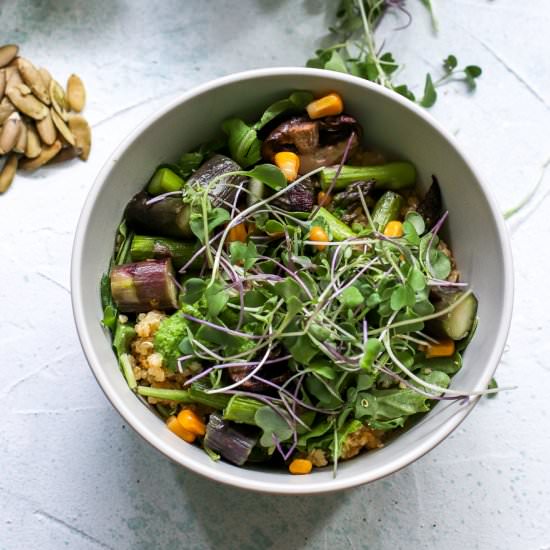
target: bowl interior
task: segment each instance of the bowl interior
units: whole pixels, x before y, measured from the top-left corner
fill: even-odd
[[[440,403],[418,423],[384,448],[341,464],[335,480],[331,471],[315,471],[311,476],[290,476],[286,473],[256,469],[241,469],[222,462],[213,463],[202,450],[186,444],[163,427],[162,421],[149,411],[129,389],[117,366],[108,335],[99,324],[102,314],[98,288],[101,275],[107,269],[117,226],[130,197],[143,187],[157,164],[176,159],[184,152],[216,136],[223,120],[231,116],[254,119],[267,105],[297,89],[310,90],[317,94],[337,90],[344,99],[347,111],[358,119],[365,131],[364,142],[413,162],[417,166],[422,187],[426,189],[435,173],[442,187],[445,204],[450,213],[447,229],[463,280],[468,281],[479,299],[479,329],[465,356],[463,369],[454,377],[452,387],[470,390],[483,389],[490,380],[504,346],[511,314],[512,291],[510,251],[503,222],[472,168],[459,152],[451,137],[418,108],[393,94],[355,78],[330,72],[304,69],[268,69],[231,76],[204,86],[186,95],[135,131],[113,155],[98,177],[84,207],[75,240],[72,270],[73,306],[79,335],[88,360],[103,390],[128,423],[153,445],[174,460],[202,474],[220,481],[251,489],[288,493],[323,492],[352,486],[379,478],[404,466],[425,453],[452,431],[475,404]]]

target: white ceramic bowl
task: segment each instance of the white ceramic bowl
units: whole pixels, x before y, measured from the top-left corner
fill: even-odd
[[[297,89],[310,90],[317,94],[336,90],[344,99],[346,110],[359,120],[365,131],[365,141],[415,163],[424,189],[428,186],[432,174],[436,174],[442,186],[444,201],[450,213],[447,227],[453,250],[464,279],[470,282],[479,300],[479,328],[464,357],[464,366],[452,381],[452,387],[469,390],[480,390],[487,387],[501,356],[510,324],[513,296],[512,264],[509,240],[503,219],[487,187],[462,153],[454,138],[423,110],[392,92],[355,77],[321,70],[294,68],[274,68],[241,73],[216,80],[190,91],[143,123],[117,148],[99,174],[84,205],[74,243],[71,280],[74,315],[81,343],[94,375],[108,398],[125,420],[148,442],[174,461],[216,481],[252,490],[289,494],[320,493],[352,487],[381,478],[413,462],[447,437],[474,407],[476,400],[468,404],[441,402],[417,424],[383,448],[340,464],[336,480],[330,471],[318,470],[307,476],[292,476],[285,472],[267,471],[257,468],[240,468],[224,462],[214,462],[200,449],[184,442],[165,428],[163,424],[129,389],[117,365],[108,334],[100,326],[101,312],[99,284],[102,273],[107,269],[117,227],[129,198],[143,187],[153,168],[160,163],[176,159],[182,153],[214,137],[224,119],[231,116],[254,117],[267,105]]]

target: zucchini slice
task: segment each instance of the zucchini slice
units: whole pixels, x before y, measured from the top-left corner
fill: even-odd
[[[466,337],[472,328],[476,319],[478,301],[474,295],[470,294],[467,298],[450,312],[439,320],[441,329],[448,337],[454,340],[460,340]],[[442,309],[451,305],[461,298],[464,293],[458,292],[443,301]]]

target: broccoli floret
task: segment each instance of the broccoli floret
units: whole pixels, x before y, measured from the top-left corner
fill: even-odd
[[[177,360],[182,354],[179,348],[180,341],[187,335],[187,321],[182,317],[181,312],[177,312],[171,316],[164,319],[161,323],[154,337],[154,350],[162,355],[167,368],[173,371],[176,370]]]

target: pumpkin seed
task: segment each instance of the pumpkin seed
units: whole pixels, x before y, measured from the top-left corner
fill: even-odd
[[[43,119],[39,121],[36,121],[36,127],[39,135],[43,143],[47,145],[51,145],[55,142],[57,133],[49,110],[47,116]]]
[[[69,128],[65,123],[62,118],[58,115],[56,111],[51,110],[51,116],[54,124],[63,138],[71,145],[74,146],[75,144],[75,139]]]
[[[29,87],[32,92],[39,100],[47,105],[50,105],[50,99],[48,91],[38,70],[27,60],[23,58],[18,58],[17,66],[20,74],[25,84]]]
[[[83,82],[76,74],[71,74],[67,82],[67,97],[68,103],[71,109],[76,112],[81,112],[84,107],[86,98],[86,94]]]
[[[13,66],[9,66],[4,69],[6,76],[6,80],[5,93],[8,94],[10,88],[24,84],[22,80],[17,67]]]
[[[47,147],[43,148],[39,155],[35,158],[31,159],[23,159],[20,163],[19,167],[23,170],[29,170],[27,171],[35,170],[45,164],[58,154],[62,147],[61,141],[56,140],[53,144]]]
[[[2,127],[0,134],[0,154],[2,155],[10,152],[15,146],[18,140],[21,131],[22,123],[19,113],[14,112],[7,119]]]
[[[11,154],[7,159],[0,173],[0,193],[4,193],[10,186],[14,178],[17,168],[18,162],[18,158],[16,154]]]
[[[27,127],[25,123],[21,121],[19,136],[15,145],[13,148],[14,152],[22,154],[25,152],[27,141]]]
[[[40,138],[35,127],[33,122],[26,124],[27,130],[27,141],[25,151],[24,153],[27,158],[36,158],[40,153],[42,148],[41,145]]]
[[[49,90],[50,84],[52,80],[52,76],[51,75],[47,69],[41,67],[41,68],[37,69],[47,90]]]
[[[6,83],[6,74],[4,69],[0,69],[0,99],[1,101],[4,95]]]
[[[79,147],[70,146],[62,149],[48,164],[55,164],[64,162],[75,159],[81,155],[82,151]]]
[[[80,157],[83,161],[87,160],[89,156],[91,148],[91,129],[88,123],[84,117],[80,115],[72,115],[69,120],[68,124],[71,131],[75,138],[76,147],[82,150]]]
[[[67,121],[69,113],[68,110],[68,106],[65,94],[63,89],[59,83],[53,79],[52,79],[50,83],[49,90],[50,97],[52,105],[55,110],[64,121]]]
[[[25,95],[24,92],[29,89],[25,85],[21,85],[10,87],[10,84],[13,77],[8,83],[8,88],[6,92],[11,101],[18,110],[32,118],[38,120],[45,118],[48,114],[48,108],[31,94]]]
[[[8,44],[0,47],[0,67],[3,67],[7,65],[17,56],[18,52],[18,46],[12,44]]]
[[[4,97],[0,102],[0,124],[3,124],[6,119],[14,112],[15,112],[15,108],[8,98]]]

